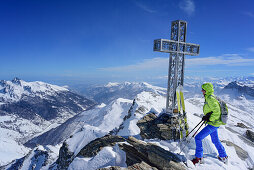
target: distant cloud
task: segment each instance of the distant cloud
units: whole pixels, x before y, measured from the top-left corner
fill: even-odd
[[[248,51],[253,52],[254,52],[254,47],[250,47],[252,48],[247,48]]]
[[[98,70],[109,71],[120,71],[120,72],[124,71],[128,72],[133,71],[141,71],[153,69],[160,69],[162,66],[163,68],[168,67],[168,58],[154,58],[152,59],[146,59],[143,61],[139,63],[131,65],[116,67],[101,68]]]
[[[243,58],[243,57],[238,54],[225,54],[220,56],[214,57],[198,58],[186,59],[186,65],[192,66],[203,65],[219,65],[236,66],[242,66],[253,65],[254,63],[254,59]]]
[[[224,55],[213,57],[194,58],[190,58],[186,57],[186,67],[199,66],[207,66],[218,65],[237,66],[244,66],[253,65],[254,63],[254,59],[243,58],[243,57],[238,54],[224,54]],[[116,67],[101,68],[98,70],[106,71],[110,71],[129,72],[155,70],[163,70],[168,69],[168,67],[169,63],[168,58],[154,58],[152,59],[147,59],[139,63],[131,65],[122,66]]]
[[[143,10],[149,13],[156,13],[157,11],[152,9],[145,4],[143,3],[139,0],[134,0],[135,4]]]
[[[189,15],[192,15],[195,11],[195,5],[193,1],[194,0],[183,0],[181,1],[180,1],[179,5],[180,9],[181,9]]]
[[[254,18],[254,13],[247,11],[246,11],[242,13],[250,17]]]

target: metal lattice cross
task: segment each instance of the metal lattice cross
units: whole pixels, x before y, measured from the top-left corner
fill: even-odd
[[[183,86],[184,76],[185,55],[193,55],[191,56],[199,55],[199,50],[200,46],[198,44],[186,43],[186,39],[187,23],[186,21],[178,20],[172,22],[171,27],[171,40],[164,39],[160,39],[154,40],[154,51],[169,53],[170,53],[169,65],[168,80],[167,96],[166,111],[168,114],[173,113],[173,109],[177,108],[176,107],[176,89],[179,85]]]

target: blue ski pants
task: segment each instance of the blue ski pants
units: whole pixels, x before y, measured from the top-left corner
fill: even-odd
[[[211,139],[213,143],[217,149],[220,157],[226,157],[227,155],[225,149],[221,143],[218,137],[218,127],[215,127],[211,125],[208,125],[200,131],[196,136],[195,138],[196,146],[196,151],[195,156],[199,158],[203,157],[203,153],[202,140],[209,135],[211,136]]]

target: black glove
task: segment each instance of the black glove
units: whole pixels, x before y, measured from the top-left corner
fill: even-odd
[[[208,122],[210,117],[213,112],[212,111],[206,114],[206,115],[202,117],[202,120]]]

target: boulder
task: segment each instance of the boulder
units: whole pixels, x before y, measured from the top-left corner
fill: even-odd
[[[114,166],[106,168],[101,168],[97,170],[159,170],[155,167],[153,167],[142,161],[141,163],[137,163],[131,166],[129,166],[126,168],[120,167],[118,166]]]
[[[123,143],[119,144],[120,148],[126,152],[126,163],[129,167],[137,163],[145,162],[151,166],[159,169],[168,170],[182,170],[187,168],[180,162],[186,161],[186,158],[183,156],[177,155],[171,152],[167,151],[160,147],[159,146],[141,141],[133,137],[129,137],[126,141],[130,144]]]
[[[243,128],[248,128],[245,124],[241,123],[237,123],[237,125],[235,126]]]
[[[107,135],[96,139],[92,141],[80,150],[80,152],[76,155],[68,150],[68,145],[64,142],[62,147],[60,149],[59,153],[59,157],[57,160],[49,169],[57,169],[66,170],[69,166],[76,156],[87,157],[93,157],[97,155],[99,151],[101,151],[104,147],[109,146],[113,146],[118,143],[121,150],[125,151],[126,155],[126,163],[128,167],[125,169],[130,170],[138,169],[143,170],[149,169],[154,170],[160,169],[165,170],[175,169],[173,170],[181,170],[186,168],[182,162],[186,162],[186,158],[183,156],[177,155],[162,148],[154,144],[147,143],[130,136],[128,139],[122,138],[124,137],[118,136]],[[107,168],[101,168],[101,170],[117,170],[123,169],[122,167],[115,166]]]
[[[124,137],[118,136],[107,135],[101,138],[98,138],[92,141],[84,147],[82,148],[78,154],[78,156],[89,157],[93,157],[103,148],[107,146],[113,146],[118,142],[122,142],[126,141]]]
[[[180,139],[180,129],[179,120],[183,118],[182,117],[176,116],[171,116],[167,114],[162,114],[161,116],[157,117],[155,114],[151,113],[142,118],[142,119],[138,121],[137,125],[140,129],[140,134],[143,139],[152,139],[157,138],[163,140],[169,140],[173,139],[175,140]],[[184,120],[180,121],[184,124]]]
[[[254,132],[250,130],[247,130],[246,133],[246,137],[253,142],[254,142]]]

